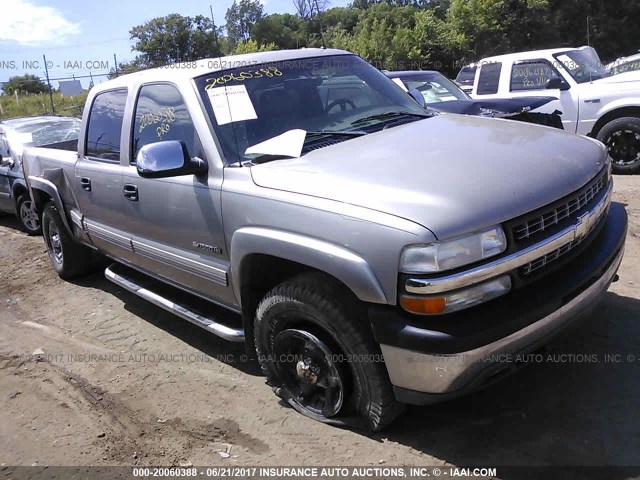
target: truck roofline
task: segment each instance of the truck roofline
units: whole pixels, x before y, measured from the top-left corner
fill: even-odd
[[[303,48],[295,50],[281,50],[201,59],[191,62],[185,62],[170,64],[166,66],[147,69],[123,75],[99,84],[92,89],[92,94],[102,91],[116,88],[130,86],[132,82],[137,83],[147,81],[158,81],[161,77],[162,81],[182,81],[191,79],[207,73],[222,71],[235,68],[276,62],[291,61],[337,55],[354,55],[350,52],[337,49],[311,48]],[[191,68],[195,62],[196,68]]]

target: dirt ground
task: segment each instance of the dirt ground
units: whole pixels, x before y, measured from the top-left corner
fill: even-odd
[[[631,221],[626,253],[617,281],[590,318],[552,343],[553,354],[571,354],[534,364],[493,387],[455,401],[429,407],[412,407],[384,432],[373,437],[317,423],[280,404],[254,365],[241,360],[243,346],[225,342],[161,310],[106,281],[99,272],[72,284],[60,280],[50,267],[42,238],[25,236],[11,216],[0,216],[0,465],[338,465],[640,465],[640,177],[616,177],[615,200],[626,204]]]

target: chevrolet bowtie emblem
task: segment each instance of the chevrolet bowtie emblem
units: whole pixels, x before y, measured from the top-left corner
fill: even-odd
[[[575,226],[574,230],[575,234],[575,239],[583,237],[587,235],[591,229],[592,223],[592,219],[594,215],[594,212],[588,212],[578,217],[578,222]]]

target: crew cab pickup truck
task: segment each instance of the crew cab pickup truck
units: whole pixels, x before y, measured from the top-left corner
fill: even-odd
[[[503,120],[459,115],[429,114],[381,72],[350,52],[328,49],[302,49],[211,59],[122,76],[94,87],[87,98],[77,153],[35,148],[25,152],[24,168],[31,194],[42,215],[43,234],[53,269],[66,280],[89,270],[95,250],[115,261],[104,273],[114,283],[230,341],[243,341],[256,356],[274,392],[300,412],[323,422],[347,423],[374,430],[384,427],[400,412],[403,403],[429,404],[479,388],[509,373],[518,364],[509,357],[538,350],[555,333],[590,310],[614,280],[623,255],[627,218],[624,206],[611,202],[612,182],[607,151],[600,142],[556,129]]]
[[[485,58],[478,63],[471,95],[475,98],[512,98],[545,95],[555,95],[559,101],[550,103],[535,111],[550,113],[555,109],[561,111],[565,130],[599,139],[606,145],[612,160],[614,173],[640,173],[640,71],[631,71],[617,75],[603,66],[596,51],[591,47],[563,48],[516,53]]]

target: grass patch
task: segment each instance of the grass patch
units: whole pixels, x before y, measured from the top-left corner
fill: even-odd
[[[49,94],[35,94],[31,95],[21,96],[16,97],[12,95],[0,95],[0,120],[25,116],[32,116],[48,114],[52,114],[51,102]],[[55,114],[59,115],[81,117],[87,93],[76,96],[68,96],[64,97],[59,93],[54,93],[53,97]]]

